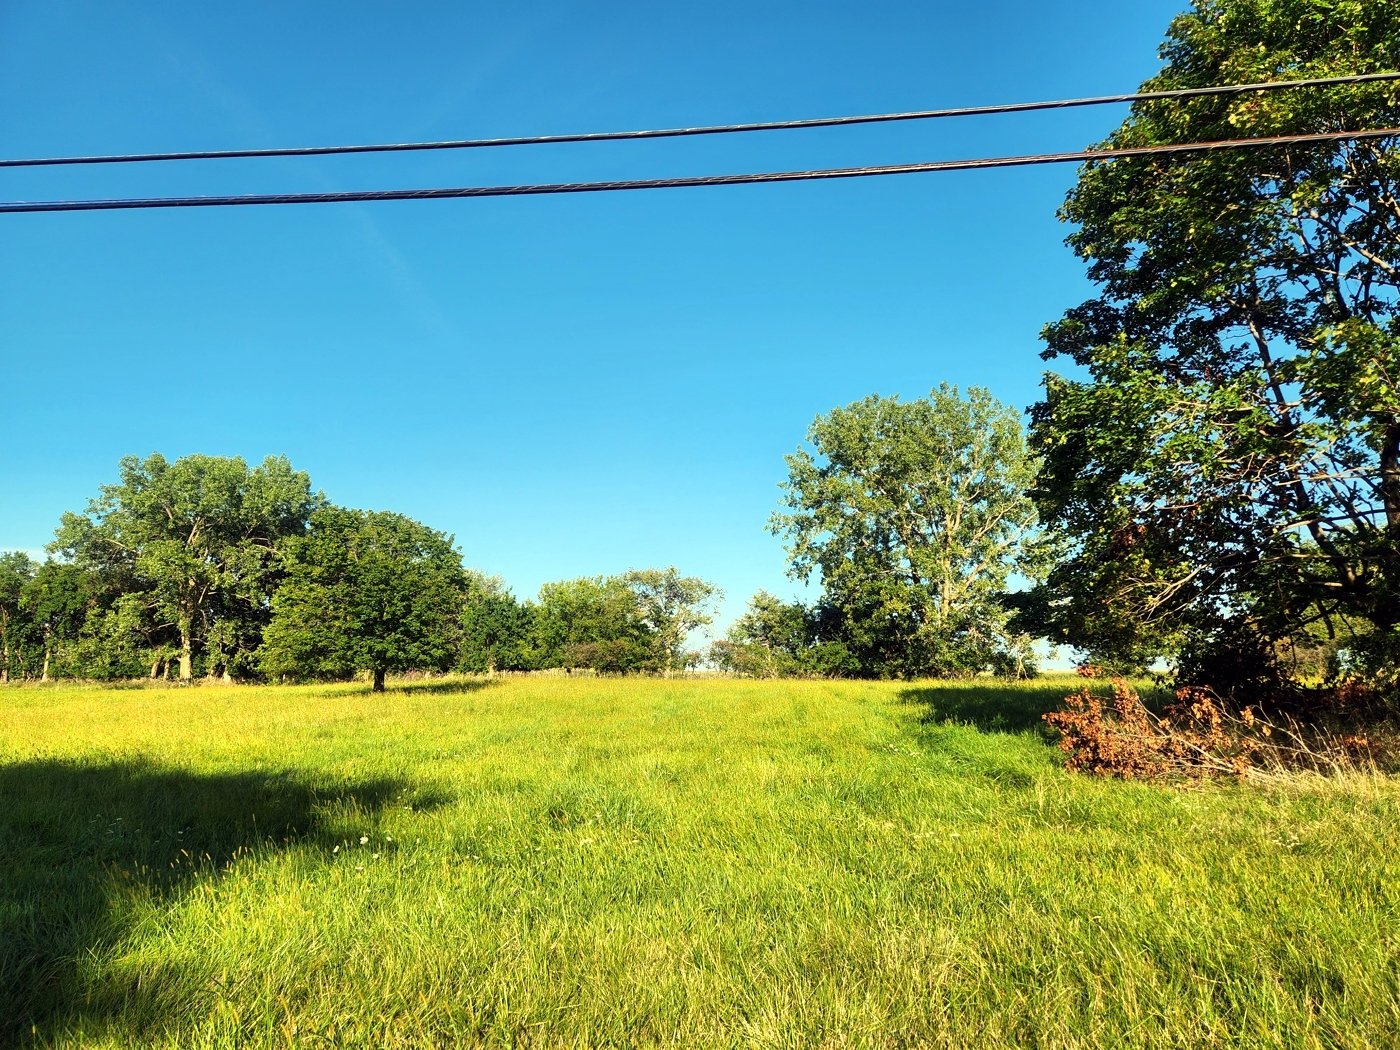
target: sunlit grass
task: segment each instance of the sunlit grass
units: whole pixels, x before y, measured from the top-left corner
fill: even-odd
[[[1279,793],[1224,784],[1191,791],[1066,775],[1036,721],[1069,687],[1063,682],[1018,687],[850,683],[520,678],[488,683],[420,683],[374,696],[365,687],[137,689],[19,687],[0,690],[0,975],[0,1039],[66,1046],[530,1046],[1400,1046],[1400,797],[1387,781]]]

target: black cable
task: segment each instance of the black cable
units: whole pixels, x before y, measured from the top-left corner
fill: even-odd
[[[511,196],[693,187],[831,179],[1063,163],[1262,147],[1301,145],[1400,137],[1400,128],[1370,130],[1085,151],[1080,152],[947,161],[871,167],[600,182],[506,186],[181,197],[0,203],[0,213],[81,211],[278,204],[299,204]]]
[[[1362,75],[1148,92],[1065,100],[870,115],[668,129],[408,143],[84,156],[26,159],[0,159],[0,167],[27,167],[90,164],[395,152],[663,138],[822,127],[1050,110],[1109,104],[1375,82],[1400,80],[1400,71]]]

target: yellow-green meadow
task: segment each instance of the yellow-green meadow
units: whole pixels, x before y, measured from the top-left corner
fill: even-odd
[[[1228,783],[1185,789],[1068,775],[1037,719],[1071,687],[1065,679],[1023,685],[512,676],[508,678],[316,687],[7,687],[0,698],[0,1042],[71,1047],[189,1046],[1396,1047],[1400,1034],[1400,791],[1382,778],[1272,792]]]

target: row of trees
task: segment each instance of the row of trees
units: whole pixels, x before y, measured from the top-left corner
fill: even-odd
[[[708,623],[719,591],[670,567],[545,584],[537,602],[518,602],[498,580],[466,568],[452,538],[399,514],[335,507],[284,459],[271,457],[252,469],[241,459],[192,455],[170,463],[158,455],[122,460],[120,482],[104,487],[85,514],[66,513],[42,565],[19,552],[0,555],[0,679],[103,678],[342,679],[367,671],[379,690],[387,674],[400,671],[571,668],[669,673],[698,659],[684,650],[689,632]]]
[[[43,565],[18,552],[0,558],[0,677],[210,677],[232,679],[344,679],[367,671],[378,689],[388,673],[411,670],[491,671],[586,667],[604,671],[669,673],[702,660],[685,646],[692,632],[710,623],[719,590],[669,567],[544,584],[536,601],[519,602],[497,579],[466,568],[451,538],[401,515],[335,507],[283,458],[269,458],[252,469],[241,459],[191,455],[171,463],[155,455],[123,460],[119,482],[105,487],[84,514],[65,514]],[[1031,574],[1041,551],[1027,489],[1034,474],[1018,415],[977,387],[964,396],[947,385],[914,402],[872,397],[817,419],[809,435],[813,448],[790,455],[784,502],[769,528],[787,540],[793,578],[819,581],[822,597],[810,606],[761,594],[707,657],[716,666],[743,674],[884,677],[1034,673],[1029,638],[1009,628],[1005,590],[1012,573]]]
[[[1099,293],[1045,329],[1046,359],[1069,359],[1074,375],[1048,374],[1026,438],[1018,414],[975,387],[965,397],[946,385],[913,402],[874,396],[819,417],[794,456],[771,531],[785,540],[792,577],[820,585],[811,605],[759,594],[712,655],[718,665],[745,673],[899,676],[1031,672],[1031,638],[1045,638],[1126,672],[1168,661],[1183,680],[1238,695],[1308,695],[1304,685],[1351,676],[1395,693],[1400,667],[1400,135],[1128,158],[1086,164],[1061,213]],[[194,674],[328,676],[413,665],[470,669],[565,666],[668,671],[683,664],[686,632],[707,622],[715,589],[669,570],[547,585],[536,603],[519,603],[497,582],[466,571],[449,539],[404,518],[331,508],[285,460],[152,460],[124,462],[123,475],[84,515],[66,515],[45,565],[11,554],[0,563],[1,673],[117,675],[178,665],[182,679]],[[1162,71],[1145,91],[1357,75],[1400,69],[1400,8],[1388,0],[1199,0],[1169,28]],[[1400,86],[1388,81],[1138,102],[1107,146],[1133,147],[1400,128]]]

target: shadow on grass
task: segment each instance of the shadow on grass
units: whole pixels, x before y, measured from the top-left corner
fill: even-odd
[[[78,964],[87,953],[118,943],[142,901],[172,902],[202,873],[207,876],[241,854],[285,849],[300,843],[332,843],[329,807],[351,804],[363,811],[379,810],[404,788],[390,779],[319,787],[290,776],[264,773],[202,775],[137,761],[96,764],[32,761],[0,767],[0,1047],[45,1040],[52,1025],[77,1016],[98,1020],[103,1010],[142,1013],[130,990],[90,998],[79,982]]]
[[[395,680],[391,679],[386,686],[386,692],[393,693],[442,695],[467,694],[494,687],[500,684],[501,679],[483,678],[477,679],[443,680],[415,680],[411,679]]]
[[[899,694],[903,702],[920,705],[926,709],[920,721],[933,724],[947,722],[970,725],[985,731],[1018,732],[1043,728],[1042,715],[1062,706],[1065,695],[1073,690],[1061,683],[1038,685],[1015,685],[960,683],[950,683],[933,686],[907,688]]]

